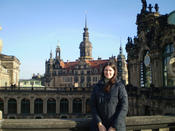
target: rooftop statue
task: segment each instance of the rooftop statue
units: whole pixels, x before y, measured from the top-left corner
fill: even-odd
[[[141,0],[142,2],[142,12],[145,12],[147,7],[147,3],[146,0]]]

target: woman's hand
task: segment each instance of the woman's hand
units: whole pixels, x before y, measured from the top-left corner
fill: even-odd
[[[99,131],[106,131],[106,129],[104,125],[100,122],[98,124]]]
[[[116,131],[116,129],[112,127],[111,127],[107,130],[110,131]]]

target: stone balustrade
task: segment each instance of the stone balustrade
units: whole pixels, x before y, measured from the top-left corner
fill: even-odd
[[[0,131],[2,130],[3,131],[23,131],[27,130],[34,131],[89,131],[90,123],[91,119],[87,119],[83,118],[85,119],[4,119],[0,120]],[[135,116],[131,117],[127,117],[126,120],[127,131],[175,131],[175,116]]]

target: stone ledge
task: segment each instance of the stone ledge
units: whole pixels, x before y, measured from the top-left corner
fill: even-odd
[[[45,130],[49,129],[53,131],[57,129],[57,131],[88,131],[90,126],[90,123],[91,119],[87,119],[83,118],[85,119],[6,119],[0,120],[0,129],[5,129],[5,131],[9,129],[9,130],[12,129],[13,131],[18,129],[22,130],[30,130],[35,131],[33,130],[40,129]],[[175,116],[136,116],[132,117],[127,117],[126,120],[126,125],[128,130],[132,130],[149,129],[168,128],[175,128]]]

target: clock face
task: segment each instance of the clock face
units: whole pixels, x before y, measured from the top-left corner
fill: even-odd
[[[175,75],[175,57],[173,57],[169,60],[168,65],[168,71],[171,75],[172,76],[174,77]]]
[[[144,58],[144,62],[145,66],[149,66],[150,64],[150,56],[147,54]]]
[[[168,24],[170,24],[175,25],[175,11],[171,12],[168,16]]]

